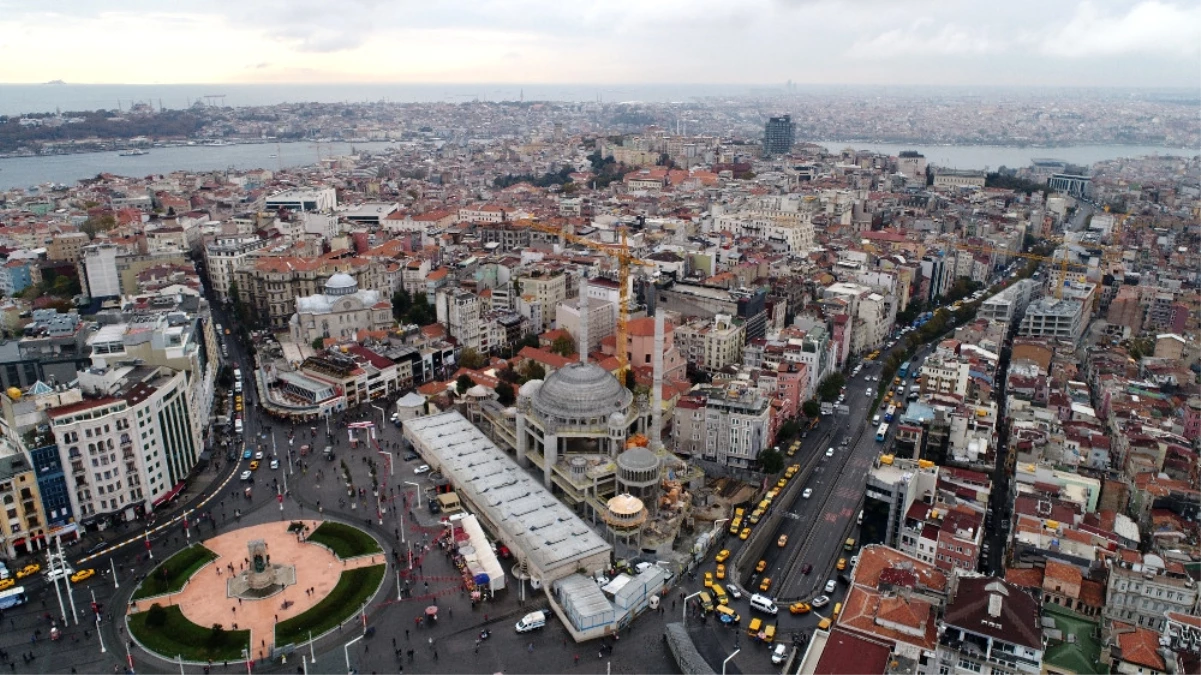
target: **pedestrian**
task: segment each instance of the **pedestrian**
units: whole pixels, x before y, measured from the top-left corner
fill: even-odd
[[[438,652],[435,648],[434,650],[433,655],[435,661],[438,661]]]
[[[405,633],[406,641],[407,641],[410,639],[409,630],[407,629],[405,629]]]
[[[574,656],[574,665],[578,665],[579,661],[579,656],[580,655],[576,654]]]
[[[528,644],[527,651],[531,654],[534,650],[534,646],[532,642]]]

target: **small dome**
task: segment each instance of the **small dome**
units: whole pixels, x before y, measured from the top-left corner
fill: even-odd
[[[635,447],[622,452],[617,458],[617,464],[621,469],[629,471],[643,471],[657,468],[659,464],[659,457],[646,448],[639,447]]]
[[[626,412],[633,399],[632,393],[618,382],[617,378],[601,367],[590,363],[573,362],[549,375],[533,399],[533,406],[544,415],[561,418],[602,417],[606,419],[615,412]]]
[[[518,397],[534,397],[540,389],[543,383],[543,380],[529,380],[521,385],[518,391]]]
[[[619,494],[610,499],[607,503],[607,507],[610,512],[616,515],[633,515],[642,511],[644,507],[643,501],[629,494]]]
[[[357,292],[357,281],[351,276],[344,273],[336,273],[329,278],[325,284],[324,288],[327,295],[348,295]]]
[[[473,398],[486,398],[490,395],[490,390],[482,385],[477,384],[466,391],[466,395]]]

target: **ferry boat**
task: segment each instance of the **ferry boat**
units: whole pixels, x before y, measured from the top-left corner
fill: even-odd
[[[143,149],[134,148],[118,152],[119,156],[138,156],[147,155],[150,153]]]

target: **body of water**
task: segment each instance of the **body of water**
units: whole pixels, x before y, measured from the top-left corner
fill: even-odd
[[[168,173],[179,170],[206,171],[231,169],[240,170],[262,169],[277,170],[291,167],[317,165],[319,159],[365,151],[380,151],[390,146],[385,142],[344,143],[315,143],[306,142],[242,144],[219,146],[187,146],[150,149],[148,155],[120,156],[116,151],[65,155],[8,158],[0,159],[0,189],[25,188],[50,182],[73,185],[79,180],[95,177],[100,172],[134,177]]]
[[[1157,146],[1115,145],[1089,145],[1054,147],[1024,147],[977,145],[940,145],[900,144],[830,141],[812,141],[834,152],[838,152],[846,148],[864,150],[896,156],[899,152],[910,150],[919,152],[926,157],[927,163],[950,168],[977,170],[995,170],[1002,166],[1009,168],[1017,168],[1029,166],[1034,158],[1044,159],[1048,158],[1086,167],[1096,162],[1125,157],[1138,157],[1154,155],[1181,156],[1195,156],[1201,153],[1198,149],[1180,149]]]

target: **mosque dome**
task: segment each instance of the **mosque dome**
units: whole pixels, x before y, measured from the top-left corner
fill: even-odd
[[[336,273],[327,280],[324,287],[326,295],[336,296],[349,295],[356,293],[358,289],[357,281],[350,275],[343,273]]]
[[[549,375],[533,397],[533,407],[545,416],[565,419],[587,417],[597,417],[606,421],[612,413],[627,411],[634,396],[610,373],[596,364],[575,362],[569,364]]]

